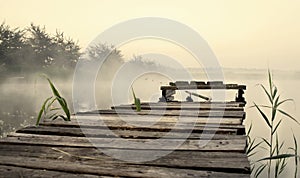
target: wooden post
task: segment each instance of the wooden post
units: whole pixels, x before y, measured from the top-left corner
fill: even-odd
[[[174,100],[174,96],[172,96],[176,93],[175,90],[169,90],[171,89],[167,90],[169,89],[163,89],[162,92],[162,97],[158,100],[161,102],[167,102],[172,101]]]
[[[238,89],[238,93],[236,98],[236,102],[241,102],[246,103],[244,96],[243,98],[244,90],[242,89]]]

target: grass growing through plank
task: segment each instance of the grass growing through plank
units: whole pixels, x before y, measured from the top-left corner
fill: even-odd
[[[53,96],[50,97],[45,100],[39,112],[36,123],[36,126],[38,126],[42,117],[54,120],[58,118],[61,118],[66,121],[70,121],[70,112],[66,101],[60,94],[56,88],[53,83],[47,76],[43,75],[47,80],[50,86]],[[58,102],[60,107],[53,107],[53,105],[55,102],[56,101]],[[59,111],[61,110],[63,111],[65,115],[60,114]]]
[[[295,177],[297,177],[297,172],[298,161],[299,157],[297,153],[297,141],[294,136],[294,147],[291,147],[287,150],[291,150],[294,152],[291,154],[283,151],[285,142],[284,141],[280,142],[278,136],[278,129],[283,122],[283,118],[279,119],[277,116],[280,114],[298,124],[300,123],[292,116],[280,108],[281,105],[289,101],[294,101],[291,99],[287,99],[281,100],[280,96],[278,93],[278,88],[274,85],[270,71],[268,71],[268,79],[269,87],[268,91],[265,86],[260,84],[269,101],[270,105],[257,105],[255,102],[253,107],[256,108],[262,118],[266,124],[268,131],[269,129],[269,134],[266,138],[261,138],[260,137],[261,141],[257,143],[256,139],[251,139],[249,135],[252,128],[252,123],[248,129],[247,138],[247,144],[248,146],[246,152],[249,157],[257,153],[257,149],[261,148],[267,151],[267,157],[261,159],[256,162],[252,163],[251,170],[254,177],[258,177],[266,168],[268,177],[270,178],[273,170],[274,176],[276,178],[283,172],[286,167],[288,159],[293,157],[295,160]],[[261,109],[266,108],[270,110],[270,114],[268,115]],[[274,166],[274,169],[271,167]]]
[[[141,111],[141,104],[140,99],[136,97],[135,93],[133,88],[132,87],[132,92],[134,99],[134,103],[136,107],[136,111],[139,112]]]

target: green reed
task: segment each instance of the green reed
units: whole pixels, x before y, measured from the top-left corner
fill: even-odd
[[[267,127],[269,131],[269,136],[262,138],[256,138],[252,140],[249,135],[252,129],[252,123],[250,126],[247,133],[247,147],[246,152],[249,157],[257,153],[259,149],[267,150],[267,157],[261,159],[251,164],[251,171],[254,177],[258,177],[266,168],[268,177],[270,178],[273,171],[276,178],[283,172],[286,167],[289,158],[295,158],[295,177],[297,177],[297,168],[299,156],[297,154],[297,141],[294,136],[294,147],[288,148],[294,152],[291,154],[284,151],[283,152],[285,143],[284,141],[280,142],[278,135],[278,129],[282,124],[284,120],[278,117],[278,114],[282,115],[298,124],[300,123],[292,116],[286,112],[279,108],[284,103],[294,100],[290,99],[285,99],[281,100],[281,96],[278,93],[278,88],[274,85],[271,73],[268,69],[268,88],[261,84],[260,85],[263,90],[269,101],[269,105],[258,105],[254,102],[253,108],[256,108]],[[268,115],[262,108],[268,109],[270,113]],[[274,166],[274,169],[270,169]],[[259,139],[261,141],[256,141]]]
[[[140,112],[141,110],[141,104],[140,99],[136,97],[133,87],[132,89],[132,93],[134,98],[134,102],[136,109],[137,112]]]
[[[70,112],[66,101],[60,94],[53,83],[47,76],[43,75],[47,80],[50,86],[53,96],[52,96],[48,98],[44,101],[42,106],[39,112],[36,123],[36,126],[38,126],[43,115],[45,119],[46,118],[53,120],[58,119],[56,118],[61,118],[66,121],[70,121]],[[60,107],[53,107],[54,102],[58,102]],[[65,115],[60,114],[59,111],[61,110],[63,111]]]

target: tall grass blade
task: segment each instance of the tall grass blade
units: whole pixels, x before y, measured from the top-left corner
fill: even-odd
[[[261,138],[263,141],[264,142],[270,147],[271,147],[271,145],[265,138]]]
[[[257,161],[258,162],[266,160],[274,160],[286,158],[296,157],[300,157],[298,155],[292,154],[279,154],[279,155],[268,157],[263,158]]]
[[[250,163],[250,171],[251,173],[255,170],[256,166],[256,165],[252,163],[252,165],[250,161]]]
[[[134,103],[136,107],[136,111],[139,112],[141,111],[141,103],[139,98],[136,98],[136,96],[133,88],[132,87],[132,91],[134,99]]]
[[[270,156],[273,156],[275,153],[277,149],[275,148],[277,147],[274,147]]]
[[[57,115],[52,118],[53,121],[57,119],[59,116]]]
[[[275,144],[276,152],[277,156],[279,153],[279,144],[278,135],[277,132],[275,136],[276,138],[276,146]]]
[[[52,97],[48,97],[50,98],[47,98],[44,102],[40,111],[39,112],[36,123],[36,126],[38,126],[40,122],[42,115],[42,114],[45,110],[45,107],[46,105],[49,101],[50,99],[51,101]]]
[[[256,149],[254,148],[257,148],[262,142],[262,141],[256,144],[254,144],[255,142],[255,138],[252,143],[251,141],[251,143],[247,149],[246,152],[247,156],[249,153],[250,155],[252,151]]]
[[[275,166],[275,176],[273,177],[277,178],[278,176],[279,169],[280,165],[280,161],[277,160]]]
[[[282,164],[280,166],[279,175],[283,172],[287,164],[287,163],[286,159],[283,159]]]
[[[52,108],[48,111],[56,111],[62,109],[60,108]]]
[[[50,121],[52,118],[52,121],[54,117],[57,116],[58,112],[54,113],[50,116],[49,117]]]
[[[253,126],[252,121],[251,123],[248,130],[246,135],[249,136]]]
[[[49,101],[45,110],[48,111],[49,109],[56,100],[56,98],[53,98],[50,102]]]
[[[294,148],[296,152],[298,149],[298,147],[297,140],[294,134],[293,135],[294,144],[295,148]]]
[[[295,101],[292,99],[286,99],[282,101],[277,104],[277,107],[286,102],[291,101]]]
[[[298,119],[296,119],[284,111],[279,109],[278,110],[279,112],[286,116],[294,121],[298,124],[300,124],[297,120]]]
[[[259,166],[256,171],[254,175],[255,178],[257,178],[267,166],[267,164],[263,164]]]
[[[270,96],[273,96],[273,82],[272,82],[272,76],[271,76],[271,73],[270,70],[268,69],[268,80],[269,80]],[[271,101],[274,101],[271,99]],[[273,103],[273,102],[272,103]]]
[[[253,157],[252,156],[258,153],[258,151],[254,152],[246,155],[249,157]]]
[[[272,105],[273,102],[272,97],[271,96],[264,86],[261,84],[260,85],[263,89],[265,93],[268,97],[269,100]]]
[[[47,80],[50,85],[51,88],[53,93],[55,96],[60,98],[61,97],[58,91],[55,87],[54,85],[48,77],[46,77]]]
[[[275,85],[274,87],[274,91],[272,97],[273,100],[275,98],[278,91],[277,87]]]
[[[282,121],[282,118],[277,124],[272,132],[272,136],[274,134],[280,125]]]
[[[276,108],[278,108],[279,105],[278,104],[280,97],[280,95],[277,95],[279,96],[275,99],[274,106]]]
[[[297,140],[294,134],[293,133],[294,146],[293,150],[294,148],[294,154],[297,155],[298,155],[298,147]],[[295,160],[295,169],[294,178],[297,178],[298,168],[298,161],[299,157],[295,157],[294,162]]]
[[[66,121],[70,121],[70,112],[68,108],[67,103],[64,98],[58,98],[57,96],[56,100],[57,99],[61,106],[66,115],[67,116]]]
[[[276,117],[276,114],[277,110],[274,106],[272,109],[272,114],[271,118],[272,116],[271,120],[274,121]]]
[[[262,110],[254,103],[255,106],[262,116],[266,123],[269,127],[270,129],[272,127],[270,123],[268,118]]]
[[[284,145],[284,141],[283,141],[280,146],[279,149],[281,150],[282,149]]]

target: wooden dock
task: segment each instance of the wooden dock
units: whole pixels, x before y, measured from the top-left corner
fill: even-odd
[[[245,129],[242,123],[245,118],[244,103],[233,101],[231,102],[174,102],[142,103],[142,112],[134,112],[135,105],[122,105],[113,107],[109,110],[103,110],[80,113],[73,115],[70,122],[44,120],[39,127],[32,126],[21,129],[5,138],[0,140],[0,177],[231,177],[250,177],[250,166],[245,152],[246,142]],[[127,154],[129,159],[137,157],[143,159],[140,155],[151,156],[159,152],[168,154],[146,162],[120,160],[105,154],[107,151]],[[130,143],[147,144],[164,137],[164,143],[161,147],[142,148],[132,144],[110,144],[113,143],[120,143],[125,140]],[[199,140],[206,140],[207,144],[199,146]],[[182,137],[191,130],[187,138]],[[173,145],[178,142],[183,142],[178,146]],[[173,132],[170,136],[165,137],[169,132]],[[106,132],[107,128],[112,132]],[[93,143],[102,143],[98,145]]]

